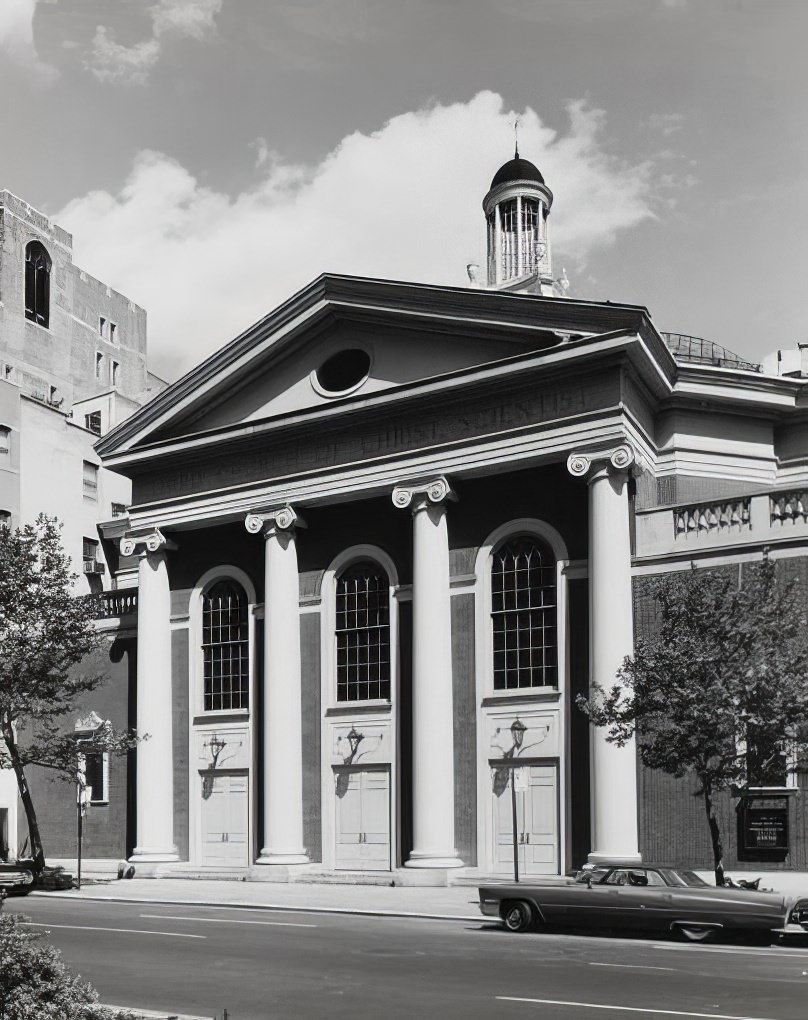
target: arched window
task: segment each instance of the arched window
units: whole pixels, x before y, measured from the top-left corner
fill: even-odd
[[[203,648],[204,711],[245,710],[249,707],[249,668],[248,601],[244,589],[234,581],[224,579],[214,584],[203,596]]]
[[[49,324],[49,303],[51,260],[45,247],[38,241],[30,241],[26,248],[25,275],[25,317],[47,328]]]
[[[382,568],[371,561],[364,561],[350,566],[337,577],[336,588],[337,702],[390,699],[390,635],[389,580]]]
[[[556,560],[548,546],[535,537],[521,536],[510,539],[496,549],[492,556],[492,609],[494,690],[507,690],[545,686],[556,687],[558,682],[556,594]]]

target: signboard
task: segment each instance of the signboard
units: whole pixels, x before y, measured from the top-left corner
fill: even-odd
[[[744,851],[762,851],[787,850],[789,845],[788,834],[788,799],[784,797],[748,797],[745,801],[743,811],[743,829]]]

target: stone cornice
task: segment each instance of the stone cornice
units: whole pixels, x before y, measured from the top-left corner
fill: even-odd
[[[574,477],[583,478],[591,477],[591,472],[605,468],[610,471],[629,472],[638,472],[641,468],[639,457],[633,445],[626,441],[618,445],[603,449],[570,454],[567,461],[567,469]]]
[[[395,507],[402,509],[407,509],[414,503],[427,503],[438,504],[448,500],[456,501],[458,497],[452,489],[448,480],[445,476],[440,475],[430,479],[407,482],[396,486],[392,493],[392,501]]]
[[[134,555],[138,549],[140,555],[153,554],[162,551],[176,550],[177,546],[174,542],[164,536],[159,527],[146,530],[131,532],[121,538],[119,543],[121,555],[127,557]]]
[[[296,528],[305,528],[306,524],[290,505],[285,505],[280,507],[266,510],[262,509],[251,511],[245,516],[245,529],[252,534],[262,533],[265,537],[279,530],[284,531],[292,531]]]

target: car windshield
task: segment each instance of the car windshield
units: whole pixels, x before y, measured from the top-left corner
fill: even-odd
[[[578,883],[586,883],[590,881],[594,884],[602,883],[606,876],[610,873],[611,869],[604,867],[587,867],[576,874],[575,881]]]

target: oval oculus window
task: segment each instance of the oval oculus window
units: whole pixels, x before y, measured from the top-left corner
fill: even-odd
[[[371,361],[370,356],[365,350],[358,348],[352,348],[339,351],[329,357],[315,370],[314,377],[320,389],[326,394],[337,395],[356,388],[366,379],[369,373]]]

